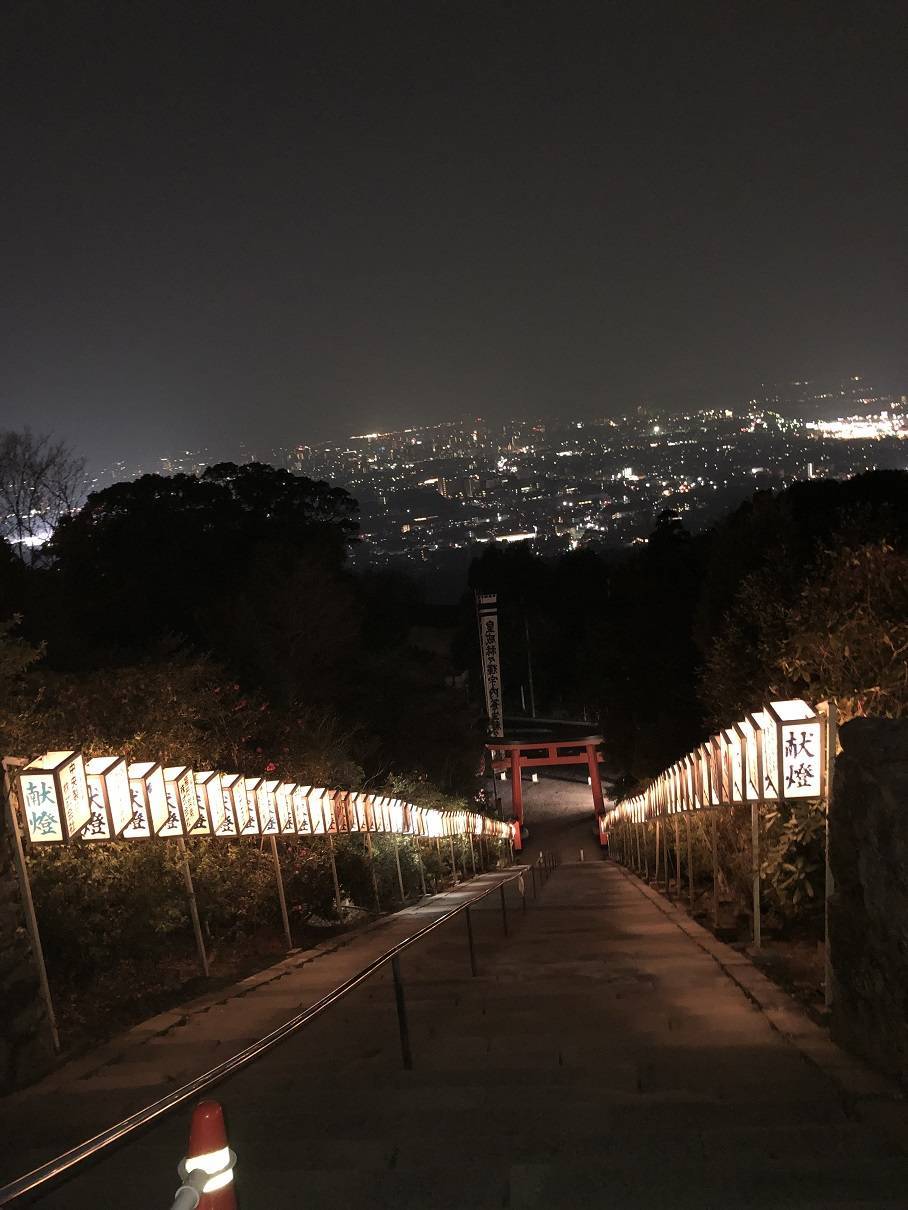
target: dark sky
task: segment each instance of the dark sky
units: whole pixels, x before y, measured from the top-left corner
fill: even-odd
[[[633,3],[328,1],[321,3],[4,0],[0,22],[2,111],[0,425],[59,431],[93,457],[150,457],[189,444],[307,440],[462,415],[609,414],[636,402],[739,401],[766,378],[856,372],[882,384],[908,388],[908,133],[908,21],[904,4]]]

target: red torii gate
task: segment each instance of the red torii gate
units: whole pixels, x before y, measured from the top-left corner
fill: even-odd
[[[523,823],[523,808],[521,770],[527,767],[562,765],[587,765],[595,816],[600,817],[605,813],[599,765],[604,759],[598,747],[603,743],[602,737],[595,735],[571,739],[535,741],[498,739],[486,745],[494,772],[511,771],[512,799],[515,815],[521,827]]]

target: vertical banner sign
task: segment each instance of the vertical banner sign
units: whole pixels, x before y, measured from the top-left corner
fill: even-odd
[[[497,595],[476,593],[476,598],[480,637],[481,658],[482,664],[490,735],[496,738],[503,737],[502,697],[498,624]]]

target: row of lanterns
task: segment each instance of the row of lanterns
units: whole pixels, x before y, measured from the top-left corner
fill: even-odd
[[[468,811],[447,812],[418,807],[398,799],[361,792],[337,791],[260,777],[214,771],[197,772],[186,766],[166,766],[152,761],[128,762],[124,756],[104,756],[85,759],[80,752],[45,752],[18,771],[19,800],[30,841],[37,844],[66,844],[77,839],[95,842],[200,836],[211,837],[329,835],[356,832],[383,832],[429,837],[472,835],[513,841],[514,825]]]
[[[675,813],[755,802],[821,798],[825,793],[826,719],[801,698],[772,702],[719,732],[654,779],[642,793],[620,803],[600,819],[600,833],[607,835],[609,826],[626,819],[638,823]]]

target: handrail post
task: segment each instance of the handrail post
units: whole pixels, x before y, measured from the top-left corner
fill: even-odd
[[[507,913],[505,897],[505,886],[503,882],[499,888],[500,894],[503,929],[505,937],[509,935],[508,930]]]
[[[466,925],[470,960],[471,972],[473,977],[477,977],[477,971],[474,942],[470,909],[468,904],[465,909]]]
[[[400,971],[399,956],[395,954],[391,959],[392,974],[394,983],[402,1059],[405,1070],[412,1070],[413,1065],[403,984]]]

